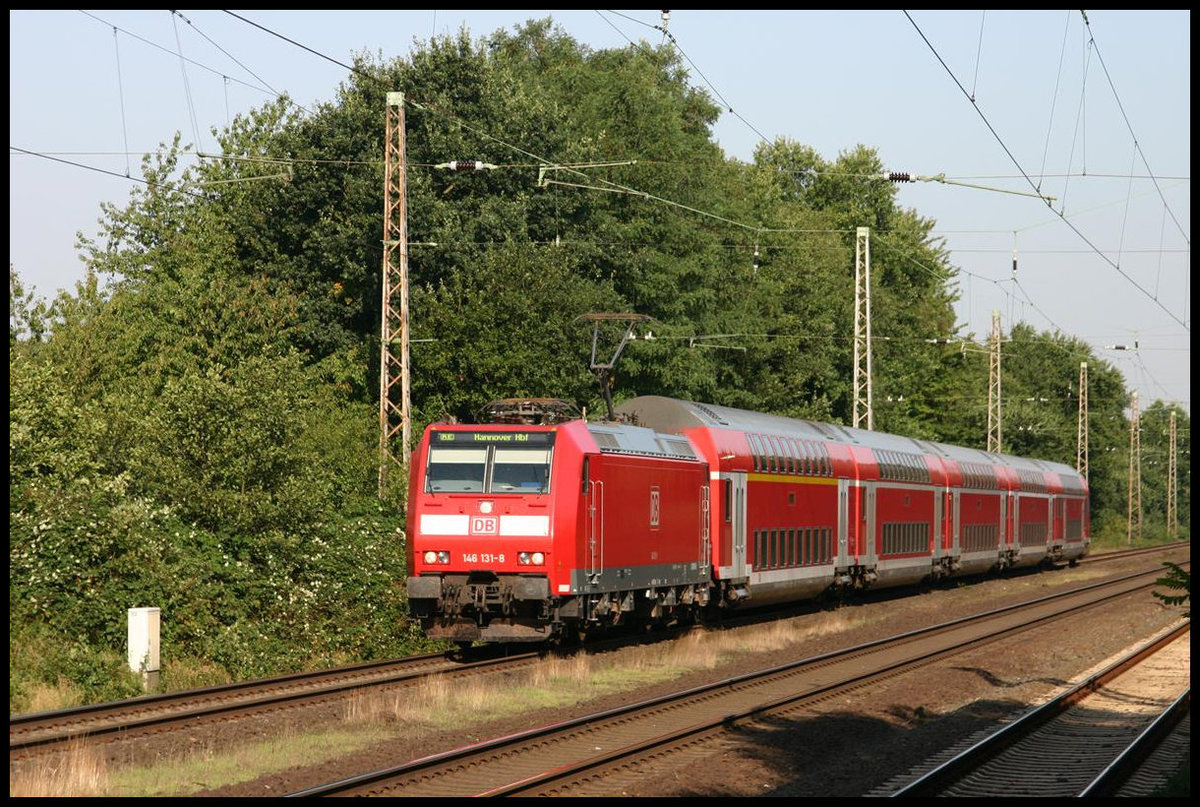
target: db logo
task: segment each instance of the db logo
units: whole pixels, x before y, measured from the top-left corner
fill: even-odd
[[[470,529],[471,534],[479,534],[494,535],[498,533],[498,517],[494,516],[474,516],[471,518]]]

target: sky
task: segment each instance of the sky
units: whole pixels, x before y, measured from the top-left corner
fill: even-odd
[[[179,132],[201,152],[218,151],[212,132],[285,91],[302,108],[333,100],[355,52],[405,59],[417,42],[467,29],[474,40],[546,16],[591,49],[619,48],[640,40],[678,47],[693,85],[708,92],[723,110],[712,135],[728,156],[751,162],[756,146],[780,137],[811,146],[828,161],[861,144],[876,151],[887,171],[908,172],[920,181],[897,184],[897,203],[930,220],[959,272],[958,334],[986,338],[997,310],[1005,334],[1015,321],[1084,340],[1122,372],[1144,411],[1155,399],[1190,409],[1190,10],[900,11],[567,10],[563,11],[148,11],[10,10],[10,262],[27,288],[48,299],[84,277],[75,234],[95,237],[103,201],[125,207],[142,159]],[[498,146],[495,154],[447,156],[504,163],[519,155]]]

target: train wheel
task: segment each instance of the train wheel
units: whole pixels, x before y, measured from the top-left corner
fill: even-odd
[[[696,614],[696,622],[702,627],[706,629],[715,629],[721,626],[724,610],[713,604],[697,609]]]
[[[593,627],[590,631],[587,624],[581,621],[577,625],[573,630],[573,641],[578,645],[583,646],[588,642],[590,637],[601,632],[598,627]]]

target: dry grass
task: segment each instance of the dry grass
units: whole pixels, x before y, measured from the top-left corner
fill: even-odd
[[[171,692],[198,689],[232,683],[233,680],[226,669],[207,660],[189,659],[173,660],[163,665],[162,676],[163,691]]]
[[[545,659],[502,684],[490,678],[448,681],[438,676],[398,692],[360,695],[348,702],[344,719],[351,725],[403,724],[406,734],[421,733],[450,726],[478,724],[542,708],[563,708],[604,695],[676,678],[695,670],[710,670],[732,657],[773,653],[820,636],[842,632],[854,626],[856,621],[834,612],[811,619],[791,620],[729,631],[695,630],[669,643],[629,648],[617,652]]]
[[[359,695],[348,700],[342,724],[326,731],[304,735],[285,734],[239,747],[207,747],[154,765],[125,768],[110,774],[104,771],[102,759],[89,761],[84,753],[59,771],[46,771],[22,787],[21,795],[94,795],[127,796],[182,795],[248,781],[288,767],[315,764],[353,753],[365,746],[402,735],[411,740],[451,727],[466,727],[529,713],[531,728],[539,723],[535,715],[541,709],[562,709],[604,696],[678,678],[694,670],[714,668],[728,657],[775,653],[818,636],[838,633],[854,626],[855,621],[836,612],[733,630],[713,631],[698,629],[675,641],[599,654],[582,653],[566,658],[547,658],[505,678],[477,677],[449,682],[438,676],[396,691]],[[17,795],[17,780],[12,779],[12,794]]]
[[[651,653],[662,657],[665,664],[692,669],[711,669],[732,658],[775,652],[807,642],[816,637],[844,632],[862,623],[861,619],[855,620],[837,613],[825,613],[813,618],[792,619],[725,631],[695,630],[668,645],[664,656],[662,648],[650,649]]]
[[[403,725],[406,734],[452,725],[469,725],[541,708],[565,706],[595,695],[596,665],[591,657],[581,654],[571,658],[542,659],[524,672],[510,675],[506,684],[498,685],[495,679],[488,678],[448,681],[439,676],[428,678],[415,685],[396,692],[358,695],[347,704],[344,720],[353,725],[386,724],[398,723]]]
[[[345,726],[317,733],[301,734],[287,730],[271,738],[237,746],[211,744],[150,766],[131,766],[113,774],[108,794],[116,796],[148,796],[183,795],[240,783],[292,767],[318,764],[335,757],[350,754],[387,738],[386,734],[368,729],[348,730]],[[264,791],[263,795],[281,795]]]
[[[27,706],[21,713],[34,713],[61,709],[79,705],[84,702],[83,693],[78,687],[65,679],[60,678],[54,685],[41,685],[31,688],[29,692],[29,700]]]
[[[580,653],[566,658],[556,657],[545,659],[535,666],[530,675],[528,684],[535,687],[559,684],[563,682],[584,683],[591,677],[593,664],[586,654]]]
[[[106,796],[110,785],[108,771],[102,752],[87,747],[81,743],[75,741],[63,752],[10,770],[10,797],[51,797]]]

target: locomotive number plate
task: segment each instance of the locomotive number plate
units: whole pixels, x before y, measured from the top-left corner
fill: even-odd
[[[464,563],[505,563],[505,554],[484,553],[480,554],[476,553],[464,553],[462,557]]]

